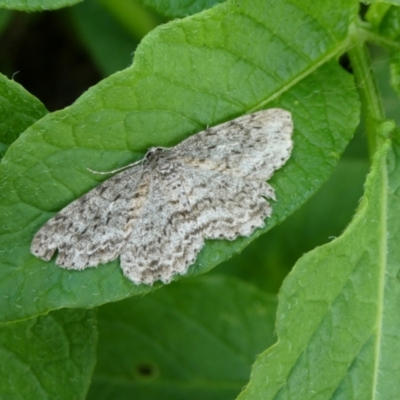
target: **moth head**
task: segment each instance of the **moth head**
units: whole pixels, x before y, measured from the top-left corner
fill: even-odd
[[[146,154],[144,158],[145,158],[145,161],[150,162],[158,159],[160,155],[164,152],[164,148],[160,147],[151,147]]]

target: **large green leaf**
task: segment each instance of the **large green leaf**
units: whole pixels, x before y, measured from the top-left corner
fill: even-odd
[[[0,326],[0,398],[16,400],[45,400],[52,399],[63,400],[82,399],[87,392],[94,366],[97,337],[96,321],[95,312],[80,310],[59,310],[44,316],[17,323]]]
[[[43,104],[16,82],[0,74],[0,160],[6,151],[9,145],[15,141],[21,133],[37,120],[44,116],[47,112]]]
[[[160,399],[202,399],[215,400],[233,399],[248,381],[252,364],[257,354],[274,342],[274,322],[277,299],[235,279],[215,276],[205,276],[198,279],[190,279],[178,282],[144,297],[137,297],[99,307],[99,335],[98,360],[87,399],[133,399],[137,400]]]
[[[81,271],[67,271],[33,257],[28,249],[37,229],[57,211],[98,184],[105,177],[87,170],[109,171],[140,158],[150,145],[169,146],[200,130],[257,109],[279,106],[292,111],[295,126],[293,155],[285,167],[276,173],[271,182],[276,189],[278,201],[274,205],[274,213],[264,229],[234,242],[216,241],[207,243],[189,274],[204,272],[244,248],[250,241],[282,220],[314,193],[329,176],[358,123],[359,102],[352,78],[333,61],[325,62],[341,53],[346,44],[347,30],[357,11],[357,5],[350,7],[348,1],[327,1],[317,7],[304,0],[274,2],[248,0],[224,3],[198,15],[162,26],[146,37],[137,50],[133,66],[106,79],[88,91],[71,107],[47,116],[27,130],[10,148],[1,167],[0,211],[4,217],[0,229],[2,244],[0,279],[0,321],[9,321],[39,314],[60,307],[89,307],[151,290],[147,285],[135,286],[123,276],[117,261],[98,268]],[[285,15],[285,25],[280,22],[280,15]]]
[[[376,154],[371,171],[367,180],[364,198],[352,222],[342,236],[331,243],[316,249],[302,257],[284,282],[279,297],[276,331],[278,336],[278,343],[259,357],[253,368],[252,377],[249,385],[239,398],[243,399],[370,399],[396,399],[400,390],[400,364],[398,360],[400,352],[400,287],[398,283],[400,265],[398,217],[400,210],[400,142],[398,133],[392,147],[389,141]]]

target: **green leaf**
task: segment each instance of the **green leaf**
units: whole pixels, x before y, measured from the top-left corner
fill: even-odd
[[[278,399],[282,398],[301,399],[309,398],[328,399],[378,398],[387,399],[395,398],[400,390],[398,377],[400,372],[398,357],[400,353],[400,316],[399,311],[400,287],[398,283],[400,261],[399,248],[400,232],[398,228],[400,177],[400,143],[398,132],[392,147],[388,141],[375,156],[372,168],[367,180],[364,198],[352,222],[342,236],[331,243],[316,249],[300,259],[284,283],[279,296],[276,330],[278,337],[278,343],[259,357],[254,366],[250,383],[238,399]]]
[[[146,37],[137,50],[133,66],[104,80],[87,92],[70,107],[47,116],[34,125],[10,147],[0,171],[0,211],[4,217],[0,229],[4,250],[1,255],[0,296],[1,322],[37,315],[60,307],[90,307],[152,290],[147,285],[135,286],[123,276],[117,260],[97,269],[91,268],[84,271],[67,271],[33,257],[28,250],[34,234],[53,214],[104,180],[106,176],[91,173],[88,168],[98,171],[109,171],[139,159],[150,145],[170,146],[207,127],[258,109],[280,106],[292,112],[295,126],[293,155],[285,167],[276,173],[271,181],[277,195],[273,216],[263,230],[259,230],[250,238],[242,238],[234,242],[222,241],[208,242],[189,271],[189,275],[205,272],[244,248],[249,242],[283,219],[315,193],[330,174],[359,121],[359,102],[352,78],[334,62],[326,62],[341,52],[346,42],[348,25],[355,16],[356,6],[350,7],[348,0],[324,2],[319,9],[302,0],[273,2],[248,0],[223,4],[201,14],[162,26]],[[279,22],[278,15],[286,15],[284,26]]]
[[[273,331],[276,306],[275,298],[235,279],[215,276],[211,277],[206,276],[198,279],[190,279],[178,282],[143,298],[137,297],[104,306],[99,309],[99,335],[98,360],[89,392],[88,399],[186,399],[232,399],[238,394],[249,378],[251,366],[257,354],[274,341]]]
[[[21,133],[37,120],[44,116],[47,112],[43,104],[16,82],[0,74],[0,159],[5,153],[9,145],[17,139]]]
[[[73,5],[78,3],[83,0],[0,0],[0,8],[30,12],[37,11],[53,10]]]
[[[390,6],[386,4],[377,4],[372,6],[367,15],[367,20],[371,23],[379,38],[390,52],[391,84],[399,96],[400,94],[400,7],[396,6]]]
[[[165,0],[141,0],[144,4],[154,9],[161,15],[172,18],[180,18],[188,16],[199,12],[212,7],[217,4],[225,2],[227,0],[199,0],[195,1],[191,0],[179,0],[175,1]]]
[[[40,400],[55,399],[60,400],[83,399],[88,389],[95,362],[95,353],[97,338],[96,319],[95,312],[83,310],[60,310],[47,315],[21,322],[0,326],[0,398],[16,400]]]

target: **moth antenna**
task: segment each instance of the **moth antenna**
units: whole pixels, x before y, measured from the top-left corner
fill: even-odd
[[[134,166],[139,164],[143,162],[142,159],[135,162],[122,167],[114,170],[102,172],[100,171],[96,171],[89,168],[85,168],[89,171],[93,173],[102,175],[111,174],[122,171],[126,169]]]

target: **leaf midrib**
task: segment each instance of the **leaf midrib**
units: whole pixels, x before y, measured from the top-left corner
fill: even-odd
[[[381,355],[381,350],[384,313],[384,294],[386,277],[387,255],[387,228],[388,186],[387,153],[383,160],[382,170],[380,176],[381,196],[380,213],[379,211],[381,223],[379,253],[380,251],[379,259],[380,261],[378,265],[380,269],[378,296],[378,302],[376,332],[376,339],[374,363],[372,393],[372,399],[380,398],[379,393],[377,389],[378,385]]]
[[[267,104],[280,97],[281,95],[313,73],[316,70],[323,65],[329,62],[333,58],[341,55],[346,52],[349,47],[351,43],[350,35],[349,33],[345,40],[333,51],[328,53],[318,61],[317,61],[309,68],[308,68],[288,82],[266,99],[262,101],[249,110],[248,109],[248,114],[250,114],[265,108]]]

